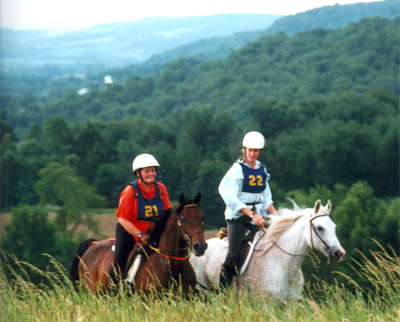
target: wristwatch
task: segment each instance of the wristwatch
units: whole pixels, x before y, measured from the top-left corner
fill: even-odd
[[[140,239],[141,239],[143,235],[143,233],[141,232],[136,236]]]
[[[251,219],[253,219],[255,213],[253,212],[250,216]]]

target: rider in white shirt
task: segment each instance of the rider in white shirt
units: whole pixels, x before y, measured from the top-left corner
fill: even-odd
[[[243,157],[234,163],[222,180],[219,186],[219,192],[226,205],[225,216],[227,223],[228,232],[229,248],[227,256],[221,270],[220,281],[220,286],[226,289],[237,272],[237,267],[242,243],[248,230],[260,229],[265,226],[265,220],[268,213],[275,215],[277,214],[273,204],[271,191],[268,182],[270,176],[267,172],[265,167],[257,160],[265,144],[264,136],[261,133],[252,131],[246,134],[243,140]]]

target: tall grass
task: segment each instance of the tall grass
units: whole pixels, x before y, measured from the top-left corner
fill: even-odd
[[[289,302],[269,301],[265,295],[243,291],[238,295],[233,291],[226,294],[210,294],[194,297],[188,301],[173,295],[169,292],[160,297],[144,299],[138,295],[127,292],[118,292],[111,295],[104,295],[75,290],[64,268],[50,257],[50,264],[54,267],[53,272],[39,270],[27,263],[19,262],[16,258],[12,258],[13,263],[3,264],[0,275],[0,290],[1,294],[0,311],[2,321],[89,321],[93,322],[118,321],[243,321],[400,321],[400,259],[395,253],[382,250],[372,253],[372,261],[365,256],[362,262],[354,264],[354,268],[368,287],[361,287],[359,283],[346,276],[346,285],[328,285],[322,280],[307,286],[300,302]],[[34,270],[43,277],[45,283],[38,285],[30,283],[26,269]],[[8,271],[7,277],[4,270]]]

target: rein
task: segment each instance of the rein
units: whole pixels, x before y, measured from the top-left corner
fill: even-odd
[[[310,218],[309,223],[310,221],[310,234],[312,250],[315,252],[315,249],[313,240],[312,229],[317,236],[327,248],[328,252],[330,252],[330,248],[326,243],[321,237],[318,233],[312,221],[317,218],[325,216],[326,216],[330,215],[325,213],[324,214],[313,216],[315,217]],[[275,241],[271,241],[276,247],[286,254],[292,256],[302,257],[306,258],[310,258],[310,256],[306,255],[293,254],[286,251],[281,248]]]
[[[164,257],[168,258],[168,259],[185,260],[188,258],[190,253],[188,251],[188,255],[184,257],[177,257],[169,256],[165,254],[161,253],[161,251],[171,251],[182,250],[186,250],[190,249],[188,247],[184,248],[174,249],[169,250],[165,250],[157,248],[155,248],[150,245],[148,245],[149,248],[153,250],[157,253]]]
[[[296,256],[299,257],[310,258],[310,256],[306,255],[293,254],[288,252],[283,249],[276,243],[274,242],[276,241],[271,241],[274,245],[284,253],[288,255],[296,257]]]

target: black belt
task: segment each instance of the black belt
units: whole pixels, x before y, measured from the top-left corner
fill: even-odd
[[[255,202],[251,203],[245,203],[245,204],[250,206],[254,206],[258,204],[261,204],[261,202]]]
[[[260,204],[262,203],[260,202],[254,202],[252,203],[245,203],[246,205],[251,206],[252,206],[251,211],[253,211],[254,213],[255,209],[255,205]]]

